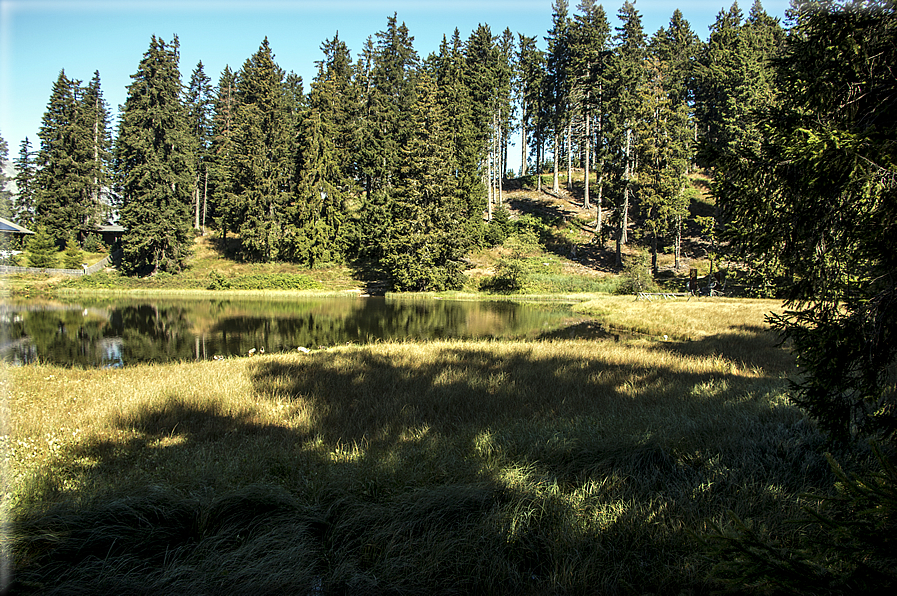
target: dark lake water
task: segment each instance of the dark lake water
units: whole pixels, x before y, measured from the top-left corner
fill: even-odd
[[[581,321],[567,305],[551,304],[367,297],[307,297],[268,300],[192,299],[84,299],[68,301],[7,301],[0,305],[0,354],[5,361],[17,364],[38,362],[85,367],[119,366],[147,362],[185,361],[246,354],[251,350],[273,352],[295,351],[299,347],[313,349],[349,343],[363,344],[384,340],[466,338],[535,338],[551,336]]]

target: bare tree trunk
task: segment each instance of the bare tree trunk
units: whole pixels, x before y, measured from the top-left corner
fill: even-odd
[[[676,271],[680,270],[681,242],[681,229],[682,217],[677,215],[676,222],[676,233],[674,255],[675,262],[674,265]]]
[[[572,141],[572,120],[568,123],[566,139],[567,138],[566,144],[567,152],[567,182],[566,186],[567,190],[572,192],[573,187],[572,174],[572,156],[573,152]]]
[[[508,137],[500,118],[501,142],[501,163],[502,165],[500,178],[502,182],[507,176],[508,150],[509,143],[508,142]]]
[[[203,201],[202,224],[202,235],[205,236],[205,226],[207,211],[207,198],[208,176],[208,166],[206,163],[204,179]]]
[[[194,229],[199,231],[200,227],[200,204],[199,187],[200,177],[199,172],[197,172],[194,185],[194,198],[195,208]]]
[[[625,165],[624,178],[624,196],[623,209],[620,220],[620,233],[619,235],[620,241],[624,246],[628,241],[627,229],[628,227],[628,213],[630,196],[631,178],[631,129],[627,128],[626,133]]]
[[[622,254],[621,231],[618,226],[616,237],[616,246],[615,250],[616,256],[616,264],[617,268],[622,267]]]
[[[553,135],[554,143],[554,154],[553,183],[552,190],[555,195],[559,195],[559,146],[560,142],[559,135],[556,130]]]
[[[537,191],[540,192],[542,191],[542,175],[541,168],[543,156],[543,141],[541,135],[538,138],[536,161],[537,187]]]
[[[596,230],[596,236],[601,237],[603,222],[603,189],[604,171],[605,163],[601,149],[601,145],[603,142],[603,116],[599,108],[598,113],[597,131],[595,151],[596,156],[601,155],[602,157],[600,164],[596,164],[596,170],[598,177],[597,181],[598,185],[597,213]],[[603,87],[599,87],[599,106],[603,105],[602,101],[603,95]]]
[[[518,173],[518,177],[525,177],[527,172],[527,143],[526,128],[523,117],[521,117],[521,161],[520,172]],[[525,103],[523,109],[523,113],[525,116]]]
[[[539,181],[538,188],[541,192],[543,189],[542,171],[542,167],[545,157],[545,141],[544,137],[540,135],[539,139],[538,150],[538,159],[537,170]]]
[[[483,181],[487,184],[487,221],[492,221],[493,190],[492,181],[492,168],[491,159],[487,159],[487,171],[485,175],[486,180]]]
[[[586,114],[585,121],[585,132],[584,155],[584,200],[583,207],[586,211],[590,209],[589,184],[589,164],[590,136],[590,131],[589,126],[590,116]]]
[[[499,108],[496,130],[496,140],[497,148],[496,155],[498,162],[496,181],[498,201],[498,206],[501,207],[503,202],[503,183],[505,162],[504,157],[504,142],[501,124],[501,109]]]

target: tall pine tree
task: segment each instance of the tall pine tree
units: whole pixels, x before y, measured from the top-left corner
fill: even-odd
[[[82,144],[85,148],[85,174],[91,201],[84,232],[91,231],[94,226],[102,223],[111,216],[112,206],[107,194],[112,181],[110,169],[112,141],[109,128],[110,124],[109,108],[102,94],[99,71],[95,71],[94,76],[85,89],[80,102],[80,118],[79,127],[82,138]]]
[[[364,88],[362,98],[363,102],[361,168],[365,180],[366,198],[361,211],[360,230],[362,253],[376,260],[382,257],[382,248],[396,232],[389,219],[391,194],[390,189],[396,184],[402,159],[401,148],[406,145],[410,136],[410,122],[406,115],[410,113],[415,100],[415,83],[419,62],[409,30],[404,23],[399,24],[395,14],[388,18],[386,30],[376,33],[377,44],[370,43],[363,51],[360,78]]]
[[[209,156],[209,180],[210,212],[208,216],[214,220],[225,246],[228,232],[235,232],[238,228],[238,208],[233,186],[233,167],[235,132],[235,121],[237,104],[236,89],[236,76],[227,65],[220,75],[213,102],[212,133]]]
[[[212,137],[212,127],[213,93],[211,85],[211,80],[205,73],[203,64],[200,60],[192,73],[185,100],[186,106],[186,115],[189,129],[194,138],[194,166],[195,176],[192,190],[194,213],[194,229],[204,230],[207,207],[208,177],[208,169]]]
[[[520,34],[517,64],[520,71],[518,79],[520,87],[519,94],[521,98],[521,142],[524,146],[522,150],[525,157],[527,148],[532,148],[535,155],[534,164],[537,175],[537,190],[541,190],[541,172],[545,134],[547,127],[546,97],[544,93],[545,81],[545,57],[543,52],[537,48],[535,37],[527,37]]]
[[[552,192],[559,194],[559,161],[562,139],[571,116],[571,70],[570,23],[567,0],[555,0],[553,5],[552,28],[545,39],[548,44],[546,59],[545,95],[552,140],[554,162]]]
[[[602,151],[591,152],[594,145],[593,136],[598,139],[598,146],[603,150],[603,113],[605,105],[608,70],[610,27],[603,7],[592,0],[583,0],[578,7],[579,12],[575,17],[571,36],[572,42],[572,67],[575,95],[579,97],[583,126],[584,209],[591,209],[590,184],[590,174],[591,158],[595,158],[595,163],[599,164],[596,232],[600,233],[602,222],[603,162],[605,157]]]
[[[194,182],[194,140],[189,129],[181,91],[181,77],[178,69],[179,45],[176,35],[170,44],[154,35],[128,87],[128,94],[122,110],[115,152],[116,167],[123,203],[120,212],[122,225],[128,229],[123,238],[123,269],[129,273],[175,272],[181,269],[193,246],[190,222],[191,192]]]
[[[691,135],[688,107],[684,101],[679,100],[670,65],[653,52],[647,63],[647,77],[638,91],[643,113],[637,125],[641,159],[639,170],[640,204],[643,222],[651,238],[652,272],[657,273],[658,242],[670,230],[677,230],[682,218],[688,214],[689,196],[686,191],[688,165],[691,157]],[[666,35],[662,29],[652,40],[652,46],[656,46]]]
[[[356,155],[361,141],[359,128],[360,104],[360,94],[353,77],[353,66],[349,49],[337,34],[332,40],[325,40],[321,47],[325,57],[317,63],[318,71],[309,94],[309,107],[319,115],[323,128],[322,133],[331,138],[334,145],[334,158],[338,173],[338,180],[333,181],[348,190],[359,172]]]
[[[452,180],[458,202],[458,216],[464,224],[463,236],[475,245],[480,241],[483,213],[486,208],[486,194],[481,174],[482,152],[482,137],[475,120],[470,90],[466,84],[465,59],[459,33],[456,28],[450,43],[444,37],[437,59],[435,82],[437,89],[436,99],[441,115],[450,150],[447,156],[446,173]]]
[[[897,437],[897,394],[893,378],[897,356],[897,255],[892,247],[897,228],[897,86],[893,66],[897,61],[897,13],[892,3],[829,3],[823,11],[814,2],[799,6],[782,55],[775,62],[780,99],[775,109],[759,109],[751,115],[765,133],[758,144],[744,143],[740,151],[724,154],[714,189],[723,207],[729,240],[756,262],[764,258],[779,262],[784,275],[769,279],[792,307],[774,322],[791,340],[803,373],[792,397],[836,437],[846,440],[856,433],[893,442]]]
[[[313,109],[308,111],[300,129],[295,200],[287,212],[288,225],[285,230],[282,252],[285,259],[313,267],[320,262],[332,262],[341,260],[346,251],[344,230],[345,214],[344,195],[340,184],[341,176],[340,163],[336,158],[336,151],[331,137],[326,134],[321,115]]]
[[[14,161],[16,172],[15,178],[17,189],[17,194],[14,205],[13,219],[18,223],[26,227],[34,226],[35,216],[35,187],[37,174],[36,155],[27,136],[21,143],[18,157]]]
[[[487,218],[491,220],[491,215],[498,198],[497,188],[498,166],[497,151],[500,133],[499,113],[500,109],[500,91],[502,72],[501,57],[494,38],[488,25],[481,25],[470,36],[464,49],[465,59],[464,78],[471,104],[472,131],[476,138],[478,161],[476,168],[487,191],[486,203],[487,211]]]
[[[12,198],[12,194],[7,188],[8,179],[6,173],[6,169],[8,158],[8,145],[4,138],[0,134],[0,217],[10,219],[13,217],[14,209]]]
[[[618,267],[622,265],[622,246],[628,242],[628,229],[631,209],[635,200],[637,181],[638,148],[637,127],[642,110],[637,92],[646,79],[646,41],[640,14],[636,9],[634,3],[627,0],[617,13],[622,24],[616,28],[615,47],[612,61],[614,77],[611,82],[611,111],[608,124],[611,126],[619,188],[615,203],[616,237],[616,259]]]
[[[95,223],[91,217],[95,212],[94,161],[90,119],[85,117],[82,99],[83,90],[80,81],[69,79],[62,70],[56,80],[38,135],[42,142],[37,157],[38,173],[35,194],[36,222],[45,227],[47,232],[60,246],[71,233],[86,231]]]
[[[457,289],[462,285],[462,258],[468,246],[464,233],[464,219],[459,216],[461,209],[455,187],[455,178],[451,173],[452,160],[445,121],[438,102],[435,81],[425,74],[418,79],[416,99],[410,119],[411,133],[409,141],[402,149],[402,165],[390,207],[395,233],[383,246],[383,266],[392,278],[397,290],[415,291]]]
[[[241,252],[244,258],[255,261],[275,261],[280,259],[285,222],[284,217],[293,198],[296,115],[292,112],[283,70],[274,61],[274,56],[266,37],[257,52],[245,62],[237,78],[237,103],[233,157],[233,193],[236,197],[237,211],[235,221],[239,226]]]

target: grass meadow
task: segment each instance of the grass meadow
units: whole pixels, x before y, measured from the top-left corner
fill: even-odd
[[[410,342],[338,347],[303,353],[103,370],[80,370],[38,365],[4,369],[7,395],[3,415],[5,554],[12,593],[373,594],[704,594],[722,587],[711,573],[716,562],[697,538],[729,523],[728,510],[786,545],[795,541],[803,493],[830,491],[832,478],[817,430],[783,395],[795,363],[764,324],[763,314],[778,307],[776,302],[724,300],[654,303],[607,296],[579,306],[607,326],[650,334],[615,340],[483,341]]]

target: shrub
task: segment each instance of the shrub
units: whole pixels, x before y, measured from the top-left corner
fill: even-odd
[[[539,218],[529,214],[525,214],[513,223],[518,237],[525,238],[534,238],[537,245],[541,242],[542,238],[550,234],[551,229],[549,225]]]
[[[523,290],[526,284],[529,272],[529,268],[525,259],[517,257],[499,259],[496,269],[496,274],[490,278],[484,279],[481,285],[481,289],[491,292],[504,293],[509,293]]]
[[[98,234],[86,234],[83,245],[84,250],[94,253],[104,252],[108,252],[108,248],[102,241]]]
[[[116,273],[110,273],[106,271],[100,271],[90,275],[80,276],[68,279],[61,284],[61,287],[66,287],[90,289],[116,289],[122,287],[124,281],[130,278],[124,278]]]
[[[623,278],[617,289],[617,294],[636,294],[640,292],[650,292],[657,291],[659,287],[651,275],[650,270],[650,256],[645,250],[640,250],[627,258],[624,264]]]
[[[486,229],[485,239],[487,246],[492,247],[497,246],[503,243],[513,231],[514,225],[510,218],[510,213],[505,207],[501,207],[493,213],[493,219],[488,225]]]
[[[230,289],[230,281],[222,275],[216,271],[212,271],[209,276],[209,284],[207,285],[207,289],[212,290],[225,290]]]
[[[320,289],[320,284],[307,275],[282,273],[278,274],[253,274],[227,278],[216,272],[212,272],[206,289],[217,290],[235,289],[246,290],[295,290]]]

